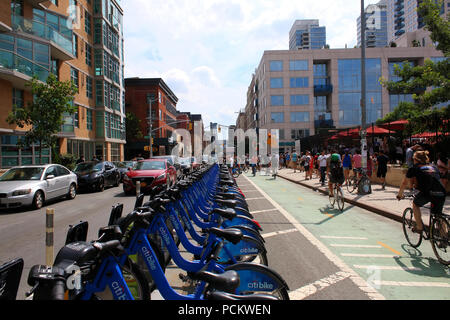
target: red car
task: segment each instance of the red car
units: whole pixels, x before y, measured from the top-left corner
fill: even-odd
[[[136,190],[136,182],[140,180],[141,192],[146,193],[150,191],[155,187],[160,185],[164,185],[168,187],[172,186],[176,181],[176,169],[165,159],[149,159],[145,160],[137,161],[136,165],[125,174],[123,180],[123,189],[126,194],[135,194]]]

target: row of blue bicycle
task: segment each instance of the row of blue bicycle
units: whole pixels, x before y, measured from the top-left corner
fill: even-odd
[[[133,300],[148,300],[156,288],[165,300],[289,300],[288,285],[278,273],[268,267],[268,261],[260,226],[249,211],[245,198],[226,166],[214,165],[203,167],[188,176],[184,176],[170,189],[156,190],[145,203],[143,194],[138,196],[133,211],[123,217],[123,203],[112,208],[107,227],[100,228],[98,240],[86,242],[88,222],[81,222],[68,230],[65,246],[60,249],[52,266],[38,265],[31,268],[28,277],[28,283],[31,288],[27,295],[32,300],[92,300],[96,299]],[[23,265],[23,259],[16,259],[0,267],[0,278],[4,281],[6,289],[0,291],[0,299],[15,299]],[[171,286],[165,272],[170,260],[186,273],[179,276],[190,283],[192,289],[189,294],[182,294]],[[180,252],[179,244],[190,254],[190,258]]]

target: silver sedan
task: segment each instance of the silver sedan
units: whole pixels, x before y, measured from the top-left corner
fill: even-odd
[[[46,200],[54,199],[62,197],[66,197],[69,199],[74,199],[76,195],[77,185],[77,176],[66,167],[56,164],[50,164],[48,165],[39,165],[14,167],[5,172],[0,178],[0,209],[13,208],[24,206],[32,206],[36,209],[40,209],[44,204]]]

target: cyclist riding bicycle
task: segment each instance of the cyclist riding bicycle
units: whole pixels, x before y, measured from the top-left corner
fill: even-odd
[[[428,151],[416,151],[413,156],[414,166],[408,170],[397,195],[397,199],[402,199],[404,190],[408,185],[412,187],[412,184],[419,192],[415,197],[413,203],[413,212],[416,225],[412,230],[413,232],[422,233],[424,227],[421,216],[421,207],[430,202],[432,204],[431,209],[434,213],[438,214],[442,213],[446,195],[446,191],[440,180],[439,171],[436,166],[429,164]]]
[[[337,183],[340,187],[342,185],[345,179],[344,178],[344,174],[340,156],[337,152],[333,152],[331,156],[327,159],[327,172],[329,176],[329,196],[332,197],[334,196],[333,191],[333,185]]]

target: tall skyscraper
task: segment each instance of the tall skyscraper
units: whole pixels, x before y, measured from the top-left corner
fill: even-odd
[[[312,49],[323,49],[326,45],[326,27],[319,25],[319,20],[296,20],[293,25],[290,31],[289,36],[289,50]]]
[[[422,17],[418,16],[417,8],[423,0],[387,0],[388,41],[388,43],[395,42],[399,46],[403,47],[420,46],[434,46],[429,36],[429,32],[423,28],[425,25]],[[442,4],[440,13],[442,17],[446,17],[449,12],[450,6],[450,0],[444,0]]]
[[[387,7],[386,0],[382,0],[376,4],[369,5],[365,8],[366,28],[365,35],[366,43],[366,47],[384,47],[388,45],[387,24]],[[359,16],[357,20],[357,39],[358,47],[362,46],[361,45],[361,17]]]

